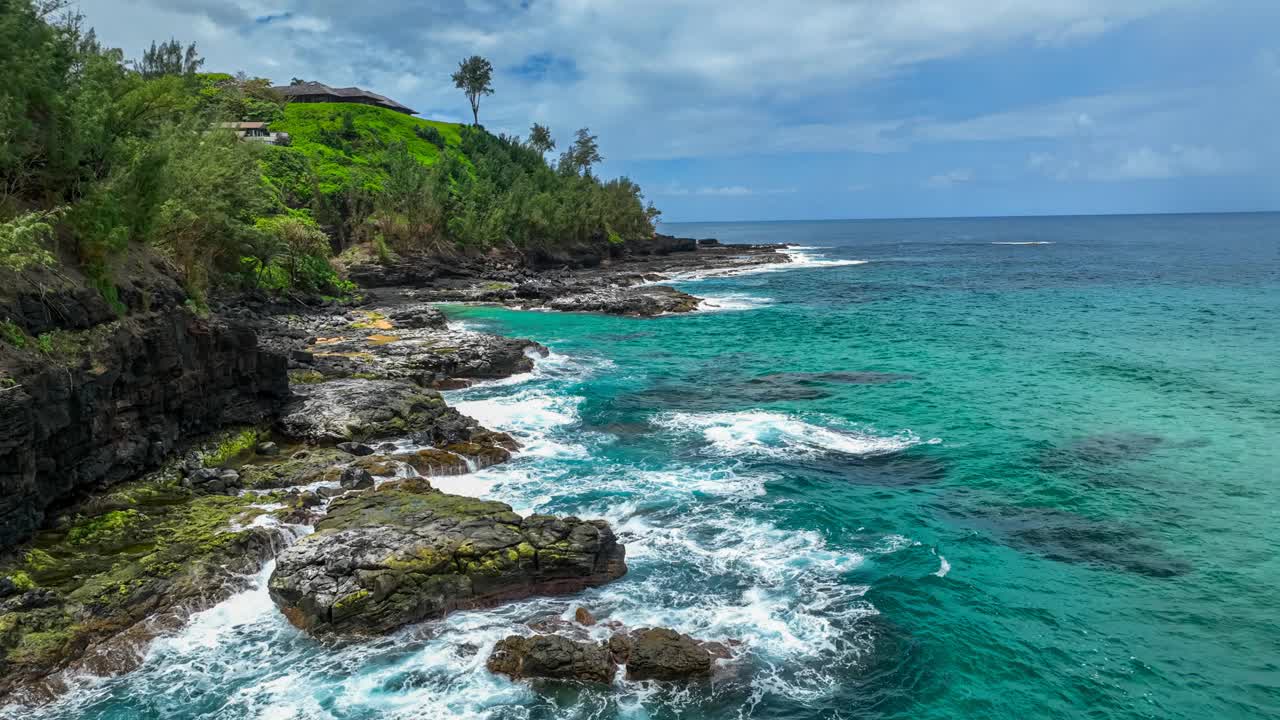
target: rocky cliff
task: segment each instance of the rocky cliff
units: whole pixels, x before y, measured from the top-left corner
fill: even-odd
[[[118,315],[100,294],[67,277],[52,286],[33,283],[31,292],[9,292],[0,297],[0,319],[6,323],[8,342],[0,343],[0,548],[20,542],[42,525],[52,509],[155,468],[184,441],[230,424],[252,424],[275,412],[289,396],[285,358],[259,349],[255,334],[246,328],[197,316],[182,304],[186,297],[176,283],[153,266],[134,275],[136,282],[116,291],[125,311]]]

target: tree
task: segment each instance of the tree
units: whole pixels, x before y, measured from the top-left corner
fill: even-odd
[[[570,173],[581,173],[587,176],[591,176],[591,166],[603,160],[599,152],[597,141],[597,136],[589,134],[589,128],[580,128],[576,133],[576,138],[573,144],[560,158],[560,167],[563,172]]]
[[[529,145],[531,147],[540,153],[545,153],[555,149],[556,144],[548,128],[538,123],[534,123],[530,130]]]
[[[295,86],[304,84],[308,81],[298,77],[292,77],[290,83],[291,86]]]
[[[474,55],[459,63],[459,69],[451,76],[456,87],[463,90],[469,101],[473,112],[473,124],[478,125],[478,110],[480,97],[486,95],[492,95],[494,91],[491,85],[493,67],[487,59]]]
[[[150,48],[144,51],[142,59],[134,64],[136,68],[144,78],[151,79],[170,75],[181,76],[190,76],[195,74],[205,61],[198,56],[195,43],[188,45],[185,50],[175,38],[166,42],[158,45],[153,41]]]

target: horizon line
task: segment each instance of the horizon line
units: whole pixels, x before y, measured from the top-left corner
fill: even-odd
[[[748,223],[889,221],[924,220],[964,220],[1032,218],[1132,217],[1171,216],[1240,215],[1280,214],[1280,209],[1266,210],[1185,211],[1165,212],[1126,212],[1019,214],[995,215],[883,216],[809,218],[780,218],[747,220],[743,219],[703,220],[658,220],[657,224],[723,224]]]

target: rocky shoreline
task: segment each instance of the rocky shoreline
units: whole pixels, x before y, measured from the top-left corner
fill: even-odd
[[[672,277],[733,272],[790,259],[775,246],[730,246],[658,236],[652,246],[608,262],[534,269],[495,262],[416,270],[412,286],[381,282],[411,276],[401,267],[352,267],[352,275],[371,287],[361,305],[281,303],[251,295],[215,305],[213,321],[188,320],[158,345],[171,360],[138,367],[108,344],[106,357],[88,352],[76,362],[81,372],[111,375],[115,366],[129,366],[140,389],[152,374],[176,373],[197,392],[209,385],[191,375],[186,336],[206,322],[241,340],[214,342],[216,348],[251,348],[256,365],[222,359],[240,369],[255,401],[251,411],[227,412],[243,400],[196,403],[231,429],[179,454],[184,432],[208,426],[175,421],[164,442],[151,441],[147,464],[115,451],[97,476],[48,491],[43,505],[15,505],[45,529],[0,556],[0,702],[40,703],[67,690],[79,674],[106,676],[127,672],[140,664],[149,640],[235,592],[271,557],[278,562],[269,584],[271,597],[293,625],[319,636],[376,634],[460,609],[479,608],[535,595],[567,594],[614,580],[626,573],[625,551],[605,521],[516,514],[500,503],[441,493],[430,486],[430,476],[463,474],[506,461],[520,450],[516,438],[483,427],[447,405],[438,391],[527,372],[547,350],[536,343],[452,327],[432,302],[495,302],[515,307],[649,316],[697,310],[699,299],[655,282]],[[663,679],[706,675],[700,644],[656,631],[622,638],[608,656],[636,677]],[[594,647],[509,639],[501,665],[511,677],[581,677],[536,672],[556,652],[591,656],[594,668],[584,677],[613,678]],[[39,440],[19,451],[20,424],[2,434],[14,452],[28,452],[22,483],[39,490],[49,468],[39,456]],[[123,416],[100,417],[120,444],[135,442],[149,405]],[[15,418],[31,418],[40,397],[22,382],[3,398]],[[645,670],[644,647],[687,670]],[[80,417],[74,397],[66,407],[46,396],[43,411]],[[175,301],[167,317],[190,317]],[[91,487],[99,489],[70,504],[59,504]],[[620,653],[625,645],[637,659],[628,665]]]

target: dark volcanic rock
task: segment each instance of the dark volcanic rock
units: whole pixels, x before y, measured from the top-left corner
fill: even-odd
[[[336,444],[338,449],[356,456],[364,456],[373,454],[375,452],[373,448],[362,443],[348,441]]]
[[[616,666],[607,647],[599,643],[575,641],[558,635],[536,635],[528,638],[512,635],[497,643],[486,664],[487,669],[497,674],[502,674],[514,679],[533,678],[564,679],[606,684],[611,683],[616,673]]]
[[[11,699],[42,701],[64,690],[82,674],[109,676],[132,670],[144,659],[147,643],[159,632],[178,628],[191,615],[246,587],[252,575],[287,542],[287,533],[279,528],[253,526],[251,521],[263,511],[253,506],[268,499],[252,495],[234,496],[201,494],[176,484],[177,462],[167,468],[79,506],[75,515],[42,532],[37,545],[21,547],[0,561],[0,574],[17,593],[0,601],[0,707]]]
[[[255,424],[279,408],[289,395],[285,358],[260,350],[252,329],[199,318],[176,306],[163,311],[142,313],[84,330],[76,340],[79,354],[9,372],[16,384],[0,393],[0,547],[19,542],[44,523],[48,507],[69,502],[93,489],[108,487],[157,467],[187,439],[231,425]],[[83,325],[98,317],[97,310],[86,310]]]
[[[341,472],[340,479],[340,485],[343,489],[350,490],[362,490],[374,487],[375,482],[372,476],[367,470],[357,467],[348,467]]]
[[[545,307],[560,311],[585,311],[621,315],[632,315],[650,317],[663,314],[689,312],[697,309],[701,301],[690,294],[665,286],[642,286],[640,287],[604,288],[588,292],[557,297],[546,302]]]
[[[653,237],[648,239],[632,240],[626,243],[626,250],[633,255],[668,255],[674,252],[695,252],[698,248],[699,242],[691,238],[681,238],[656,233]]]
[[[710,675],[713,657],[705,645],[691,637],[666,628],[642,628],[631,633],[624,638],[620,636],[615,644],[611,638],[611,647],[615,653],[624,652],[628,678],[635,680],[677,680]]]
[[[294,387],[295,400],[289,404],[279,422],[280,430],[289,437],[315,442],[362,441],[382,437],[399,436],[439,426],[445,434],[458,441],[470,438],[469,428],[479,428],[474,422],[448,407],[437,392],[425,389],[406,381],[346,379]]]
[[[282,553],[268,586],[273,599],[293,625],[316,634],[385,632],[408,623],[443,616],[454,610],[481,607],[530,596],[575,592],[611,581],[626,573],[625,552],[606,522],[533,515],[522,519],[505,504],[440,493],[420,478],[388,483],[378,489],[334,500],[314,533]]]
[[[485,665],[490,671],[516,679],[534,678],[563,679],[606,684],[612,682],[618,665],[625,665],[628,679],[671,681],[710,677],[715,659],[732,657],[728,647],[720,643],[700,641],[667,628],[643,628],[630,632],[617,632],[604,642],[573,638],[561,634],[541,633],[528,637],[512,635],[496,644]]]

